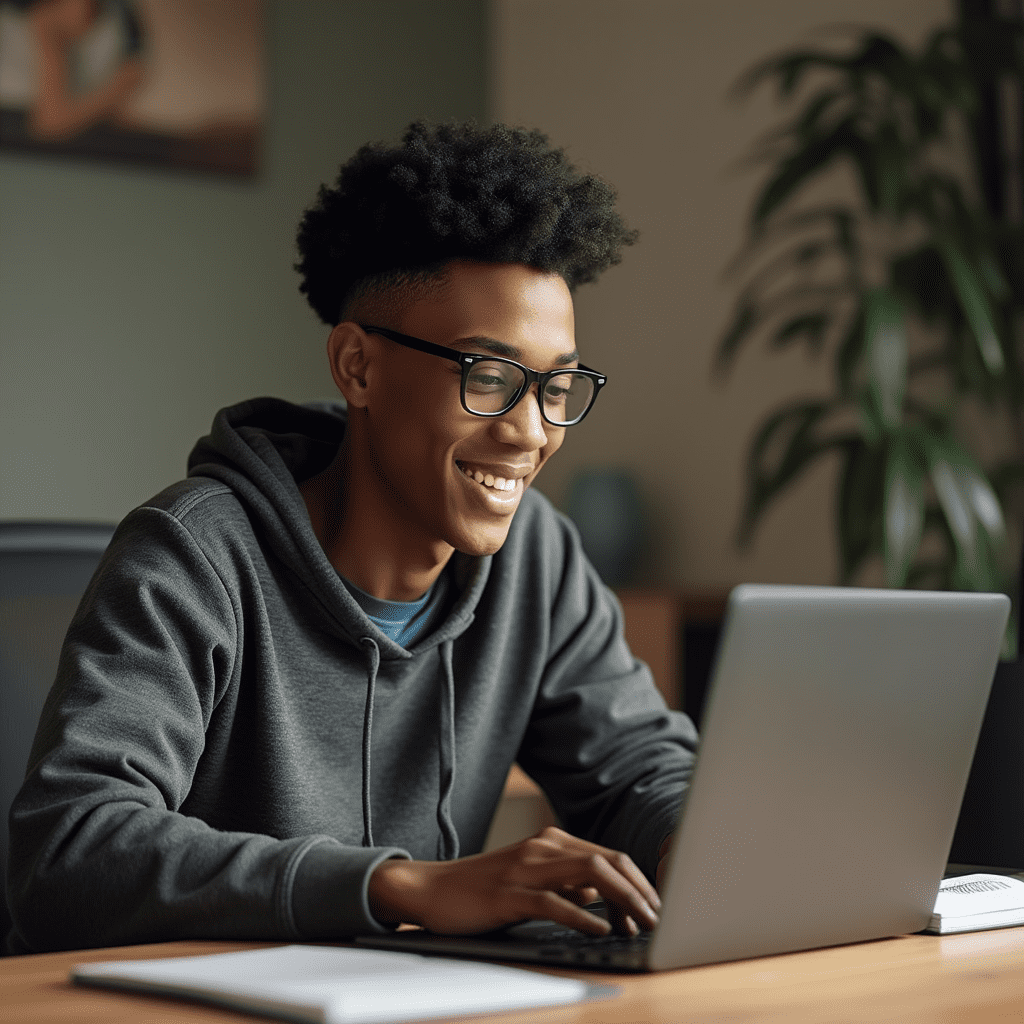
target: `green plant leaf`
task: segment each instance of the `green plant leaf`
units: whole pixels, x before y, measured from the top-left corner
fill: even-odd
[[[859,568],[868,557],[881,549],[881,514],[884,477],[884,452],[881,447],[868,445],[861,438],[854,438],[843,447],[844,457],[840,475],[836,515],[841,567],[841,581],[845,586],[852,582]]]
[[[891,37],[875,32],[867,32],[862,37],[860,51],[849,60],[848,67],[854,72],[874,74],[883,78],[892,88],[905,91],[909,82],[911,61],[906,51]]]
[[[786,318],[813,312],[827,306],[846,290],[841,286],[799,284],[760,300],[748,290],[740,302],[718,348],[715,368],[717,372],[725,372],[742,343],[767,324]]]
[[[756,266],[759,260],[767,260],[769,266],[777,265],[780,269],[789,265],[788,253],[802,252],[809,244],[820,245],[822,254],[837,250],[844,258],[850,271],[856,272],[860,251],[857,235],[857,216],[852,210],[839,204],[801,209],[788,215],[780,214],[750,236],[726,269],[726,275],[731,276],[749,267]],[[789,246],[781,256],[774,256],[780,240]],[[758,273],[761,277],[766,271],[763,267]],[[830,233],[822,238],[822,233],[830,229]],[[748,285],[744,293],[751,291]]]
[[[948,460],[936,457],[930,468],[931,479],[952,534],[957,552],[957,575],[964,581],[975,582],[982,574],[982,560],[976,524],[969,502],[965,495],[952,465]]]
[[[811,350],[816,352],[821,350],[831,321],[830,315],[825,310],[799,315],[786,321],[773,334],[770,341],[771,348],[780,349],[803,337]]]
[[[776,80],[780,96],[788,96],[799,86],[805,74],[816,69],[828,69],[833,70],[845,68],[848,62],[840,56],[823,51],[813,50],[801,50],[768,58],[760,62],[746,72],[736,81],[731,90],[733,94],[739,96],[750,92],[764,81],[772,79]]]
[[[890,276],[891,286],[900,296],[904,302],[914,308],[928,324],[941,325],[960,322],[962,311],[949,285],[949,280],[943,259],[935,244],[928,243],[894,257],[890,265]]]
[[[890,436],[886,454],[884,501],[883,562],[886,586],[897,588],[905,585],[920,544],[924,522],[923,468],[916,448],[907,432],[899,431]]]
[[[993,313],[979,276],[959,247],[946,237],[939,242],[939,248],[949,275],[975,339],[984,364],[992,375],[1001,375],[1005,368],[1003,353],[995,330]]]
[[[854,217],[847,211],[840,208],[832,212],[832,217],[836,240],[839,249],[850,262],[852,269],[857,270],[857,261],[860,255],[860,250],[855,231],[855,224]]]
[[[1010,298],[1011,292],[1008,284],[997,261],[992,253],[984,251],[978,255],[979,270],[988,290],[997,301],[1004,301]]]
[[[950,174],[929,166],[915,170],[914,180],[907,194],[908,209],[925,223],[933,240],[948,237],[951,230],[966,237],[978,233],[972,222],[976,219],[976,213],[968,204],[962,185],[958,179]]]
[[[887,288],[876,288],[868,292],[864,301],[864,309],[866,340],[865,346],[869,392],[877,410],[877,420],[884,431],[896,430],[902,422],[904,397],[906,392],[908,351],[902,303],[893,291]]]
[[[962,37],[959,29],[943,27],[935,31],[929,39],[919,60],[919,65],[927,76],[928,88],[924,95],[933,107],[943,109],[949,107],[970,115],[978,106],[978,94],[975,82],[965,63]]]
[[[909,189],[909,171],[914,156],[907,149],[894,122],[887,120],[878,126],[872,145],[863,145],[861,160],[867,161],[869,152],[872,158],[873,190],[878,195],[877,209],[899,217],[906,208],[906,194]]]
[[[870,141],[863,138],[855,132],[851,131],[848,143],[845,147],[857,173],[868,208],[873,214],[881,213],[883,192],[882,185],[885,170],[881,165],[880,154]]]
[[[848,442],[849,434],[822,438],[816,431],[822,421],[840,406],[835,402],[798,402],[783,407],[771,415],[756,433],[749,450],[747,464],[747,501],[742,515],[739,536],[741,545],[749,543],[754,527],[769,502],[826,451]]]
[[[746,290],[748,295],[764,295],[775,292],[777,295],[777,284],[780,280],[784,282],[792,281],[794,270],[805,272],[803,278],[810,277],[808,271],[823,258],[835,253],[837,245],[833,239],[812,238],[800,240],[777,255],[765,261],[750,278]]]
[[[868,337],[865,327],[865,294],[860,296],[856,307],[848,322],[847,328],[837,350],[835,360],[836,378],[840,395],[845,399],[851,398],[855,390],[855,376],[857,368],[862,364],[862,358]]]
[[[760,319],[757,306],[748,296],[742,299],[738,304],[732,320],[719,344],[716,356],[716,367],[719,372],[724,371],[731,362],[742,343],[758,325]]]
[[[808,100],[802,112],[792,126],[792,131],[798,138],[807,139],[812,139],[821,134],[829,113],[834,117],[834,109],[840,102],[848,97],[848,93],[844,90],[833,88],[827,88],[819,91]]]
[[[783,160],[778,170],[762,189],[756,201],[752,218],[752,226],[758,230],[778,208],[782,206],[795,190],[808,179],[821,171],[845,153],[849,153],[859,142],[852,117],[845,117],[831,132],[806,141]]]
[[[956,548],[955,584],[962,589],[985,590],[1003,589],[1005,573],[1004,560],[1006,544],[1005,522],[1000,504],[995,492],[983,473],[966,451],[950,437],[936,434],[925,434],[923,438],[932,483]]]

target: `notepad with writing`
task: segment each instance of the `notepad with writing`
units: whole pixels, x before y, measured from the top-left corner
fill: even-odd
[[[1024,882],[1015,877],[988,873],[977,873],[944,879],[941,884],[927,932],[941,934],[1024,925]]]
[[[612,994],[615,989],[504,966],[420,956],[416,954],[308,945],[290,946],[172,959],[109,962],[78,965],[71,973],[72,980],[84,984],[182,997],[306,1024],[364,1024],[451,1017],[573,1003]]]

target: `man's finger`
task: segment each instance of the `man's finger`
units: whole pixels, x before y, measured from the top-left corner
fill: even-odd
[[[656,911],[661,911],[661,902],[657,891],[633,860],[627,854],[608,850],[606,854],[611,864],[631,881],[651,907]]]
[[[555,892],[551,890],[519,890],[526,905],[526,916],[544,920],[550,920],[589,935],[600,936],[607,935],[612,929],[611,923],[603,918],[591,913]]]
[[[581,888],[570,886],[565,886],[562,891],[562,895],[577,905],[585,907],[591,904],[598,903],[601,899],[600,894],[596,888],[590,886],[586,886]]]
[[[641,930],[639,926],[632,917],[613,905],[608,907],[609,919],[612,924],[614,931],[619,934],[635,937]]]
[[[554,827],[548,827],[535,838],[544,841],[544,845],[548,847],[553,855],[571,851],[601,855],[617,871],[628,879],[652,909],[656,912],[661,910],[661,902],[657,891],[636,864],[627,854],[586,841]]]
[[[610,862],[608,858],[598,854],[591,854],[586,861],[590,884],[599,891],[607,903],[628,915],[643,927],[652,930],[658,925],[658,913],[646,898],[644,890],[651,890],[648,882],[643,890],[639,890],[617,864]]]
[[[534,863],[520,876],[519,886],[558,893],[569,887],[579,890],[595,889],[608,904],[616,906],[635,920],[644,928],[653,929],[658,923],[657,913],[643,895],[626,875],[609,861],[593,844],[585,844],[586,848],[571,851],[563,850],[558,857],[553,857],[540,864]]]

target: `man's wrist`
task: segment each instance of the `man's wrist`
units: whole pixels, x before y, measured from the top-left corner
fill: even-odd
[[[424,863],[402,859],[388,859],[379,864],[370,875],[367,892],[370,911],[376,921],[383,925],[395,925],[404,923],[419,924],[417,908],[424,886]]]

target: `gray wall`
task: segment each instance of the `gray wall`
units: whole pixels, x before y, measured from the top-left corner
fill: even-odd
[[[77,518],[115,521],[141,501],[184,474],[185,456],[221,406],[263,393],[302,401],[334,394],[323,354],[326,332],[299,295],[293,269],[295,227],[321,182],[334,180],[338,165],[366,140],[395,137],[415,117],[486,117],[486,4],[481,0],[307,0],[266,4],[269,111],[261,174],[254,180],[241,181],[149,169],[6,154],[0,157],[0,518]]]

